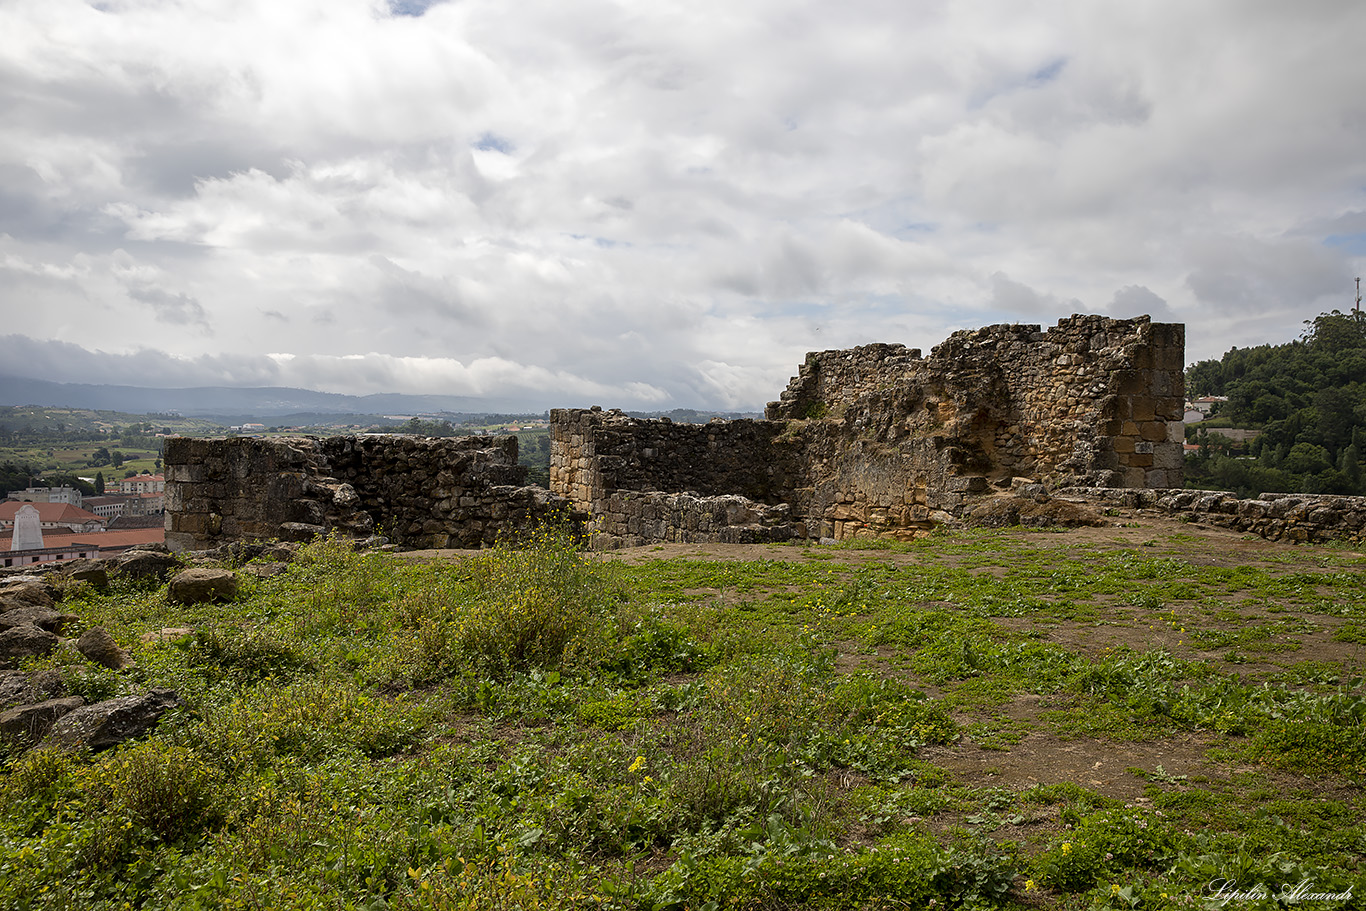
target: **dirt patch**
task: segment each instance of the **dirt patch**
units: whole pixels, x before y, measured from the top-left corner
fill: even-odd
[[[1127,769],[1134,768],[1153,773],[1160,765],[1163,774],[1174,778],[1204,776],[1226,777],[1229,769],[1206,760],[1210,739],[1193,733],[1144,742],[1119,742],[1082,738],[1067,741],[1047,732],[1032,731],[1008,750],[984,749],[967,737],[948,747],[935,747],[924,750],[921,757],[967,784],[986,787],[1002,787],[1016,791],[1035,786],[1072,782],[1112,798],[1133,802],[1142,799],[1147,781]]]

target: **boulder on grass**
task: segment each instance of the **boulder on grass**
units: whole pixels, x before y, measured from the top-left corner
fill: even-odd
[[[62,575],[74,581],[82,581],[101,591],[107,589],[109,580],[108,569],[103,561],[85,558],[68,561],[61,566]]]
[[[15,666],[24,659],[32,657],[41,657],[50,653],[57,647],[58,637],[47,631],[31,625],[24,625],[0,631],[0,667]]]
[[[58,720],[47,734],[41,745],[45,748],[76,750],[85,748],[94,751],[106,749],[149,732],[168,710],[185,704],[179,695],[168,689],[154,689],[143,695],[121,697],[78,708]]]
[[[0,711],[31,702],[31,685],[27,674],[17,671],[0,671]]]
[[[91,662],[112,670],[121,670],[129,664],[128,654],[118,646],[112,636],[103,627],[97,626],[83,632],[76,643],[77,650]]]
[[[236,575],[231,570],[209,567],[192,567],[177,574],[170,582],[169,593],[171,601],[183,604],[192,604],[215,601],[231,601],[237,596],[238,582]]]
[[[28,574],[0,579],[0,600],[14,607],[25,605],[53,606],[60,596],[56,588],[42,577]]]
[[[275,577],[288,571],[288,564],[281,562],[269,562],[267,563],[252,563],[245,566],[243,570],[249,574],[261,579],[266,579]]]
[[[30,673],[29,678],[31,693],[29,701],[36,702],[61,698],[69,695],[68,689],[60,671],[50,668]]]
[[[26,604],[16,607],[0,606],[0,631],[23,626],[34,626],[52,633],[60,635],[68,624],[75,622],[78,618],[74,615],[61,613],[49,607],[32,604]]]
[[[84,705],[85,701],[80,695],[64,698],[47,700],[36,704],[25,705],[0,713],[0,742],[30,746],[42,740],[59,719]]]
[[[125,552],[116,557],[112,561],[120,576],[124,576],[137,580],[154,580],[160,582],[165,581],[179,565],[175,557],[165,552],[140,548]]]
[[[57,699],[68,695],[67,688],[59,672],[53,668],[26,674],[20,671],[0,671],[0,712],[19,706],[42,702],[52,699]]]

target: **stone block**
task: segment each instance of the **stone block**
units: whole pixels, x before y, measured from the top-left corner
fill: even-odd
[[[1156,400],[1150,396],[1137,396],[1129,400],[1130,410],[1132,419],[1137,422],[1153,421],[1156,417]]]
[[[1180,444],[1159,444],[1154,451],[1153,467],[1170,470],[1182,470],[1184,466],[1184,451]]]
[[[1143,440],[1152,442],[1163,441],[1167,439],[1167,426],[1165,422],[1152,421],[1144,423],[1140,425],[1140,434]]]

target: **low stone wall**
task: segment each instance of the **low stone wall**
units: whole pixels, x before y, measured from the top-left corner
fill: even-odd
[[[1056,491],[1058,497],[1083,499],[1102,507],[1117,507],[1155,510],[1177,518],[1254,534],[1270,540],[1282,540],[1299,543],[1338,541],[1366,542],[1366,497],[1331,495],[1265,493],[1254,499],[1241,499],[1228,492],[1197,490],[1162,491],[1156,490],[1104,490],[1073,488]]]
[[[616,490],[607,497],[599,529],[593,536],[593,547],[608,549],[659,542],[747,544],[784,542],[800,536],[787,504],[765,505],[737,495],[705,497],[686,493],[645,492]]]
[[[516,437],[435,439],[396,435],[361,435],[324,438],[236,438],[214,439],[171,438],[166,441],[166,544],[173,550],[207,550],[235,540],[270,539],[299,540],[334,531],[357,538],[381,533],[399,546],[411,548],[470,548],[492,544],[500,534],[527,526],[554,513],[570,516],[569,503],[541,488],[522,486],[526,469],[518,465]]]

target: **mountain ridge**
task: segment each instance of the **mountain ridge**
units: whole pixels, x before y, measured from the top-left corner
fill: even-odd
[[[163,388],[105,384],[64,383],[0,375],[0,405],[29,405],[47,407],[72,407],[140,413],[175,412],[198,416],[242,415],[279,416],[302,412],[367,415],[391,413],[418,414],[449,412],[485,413],[489,412],[538,413],[546,409],[518,399],[388,393],[358,396],[287,387],[236,387],[216,386]]]

